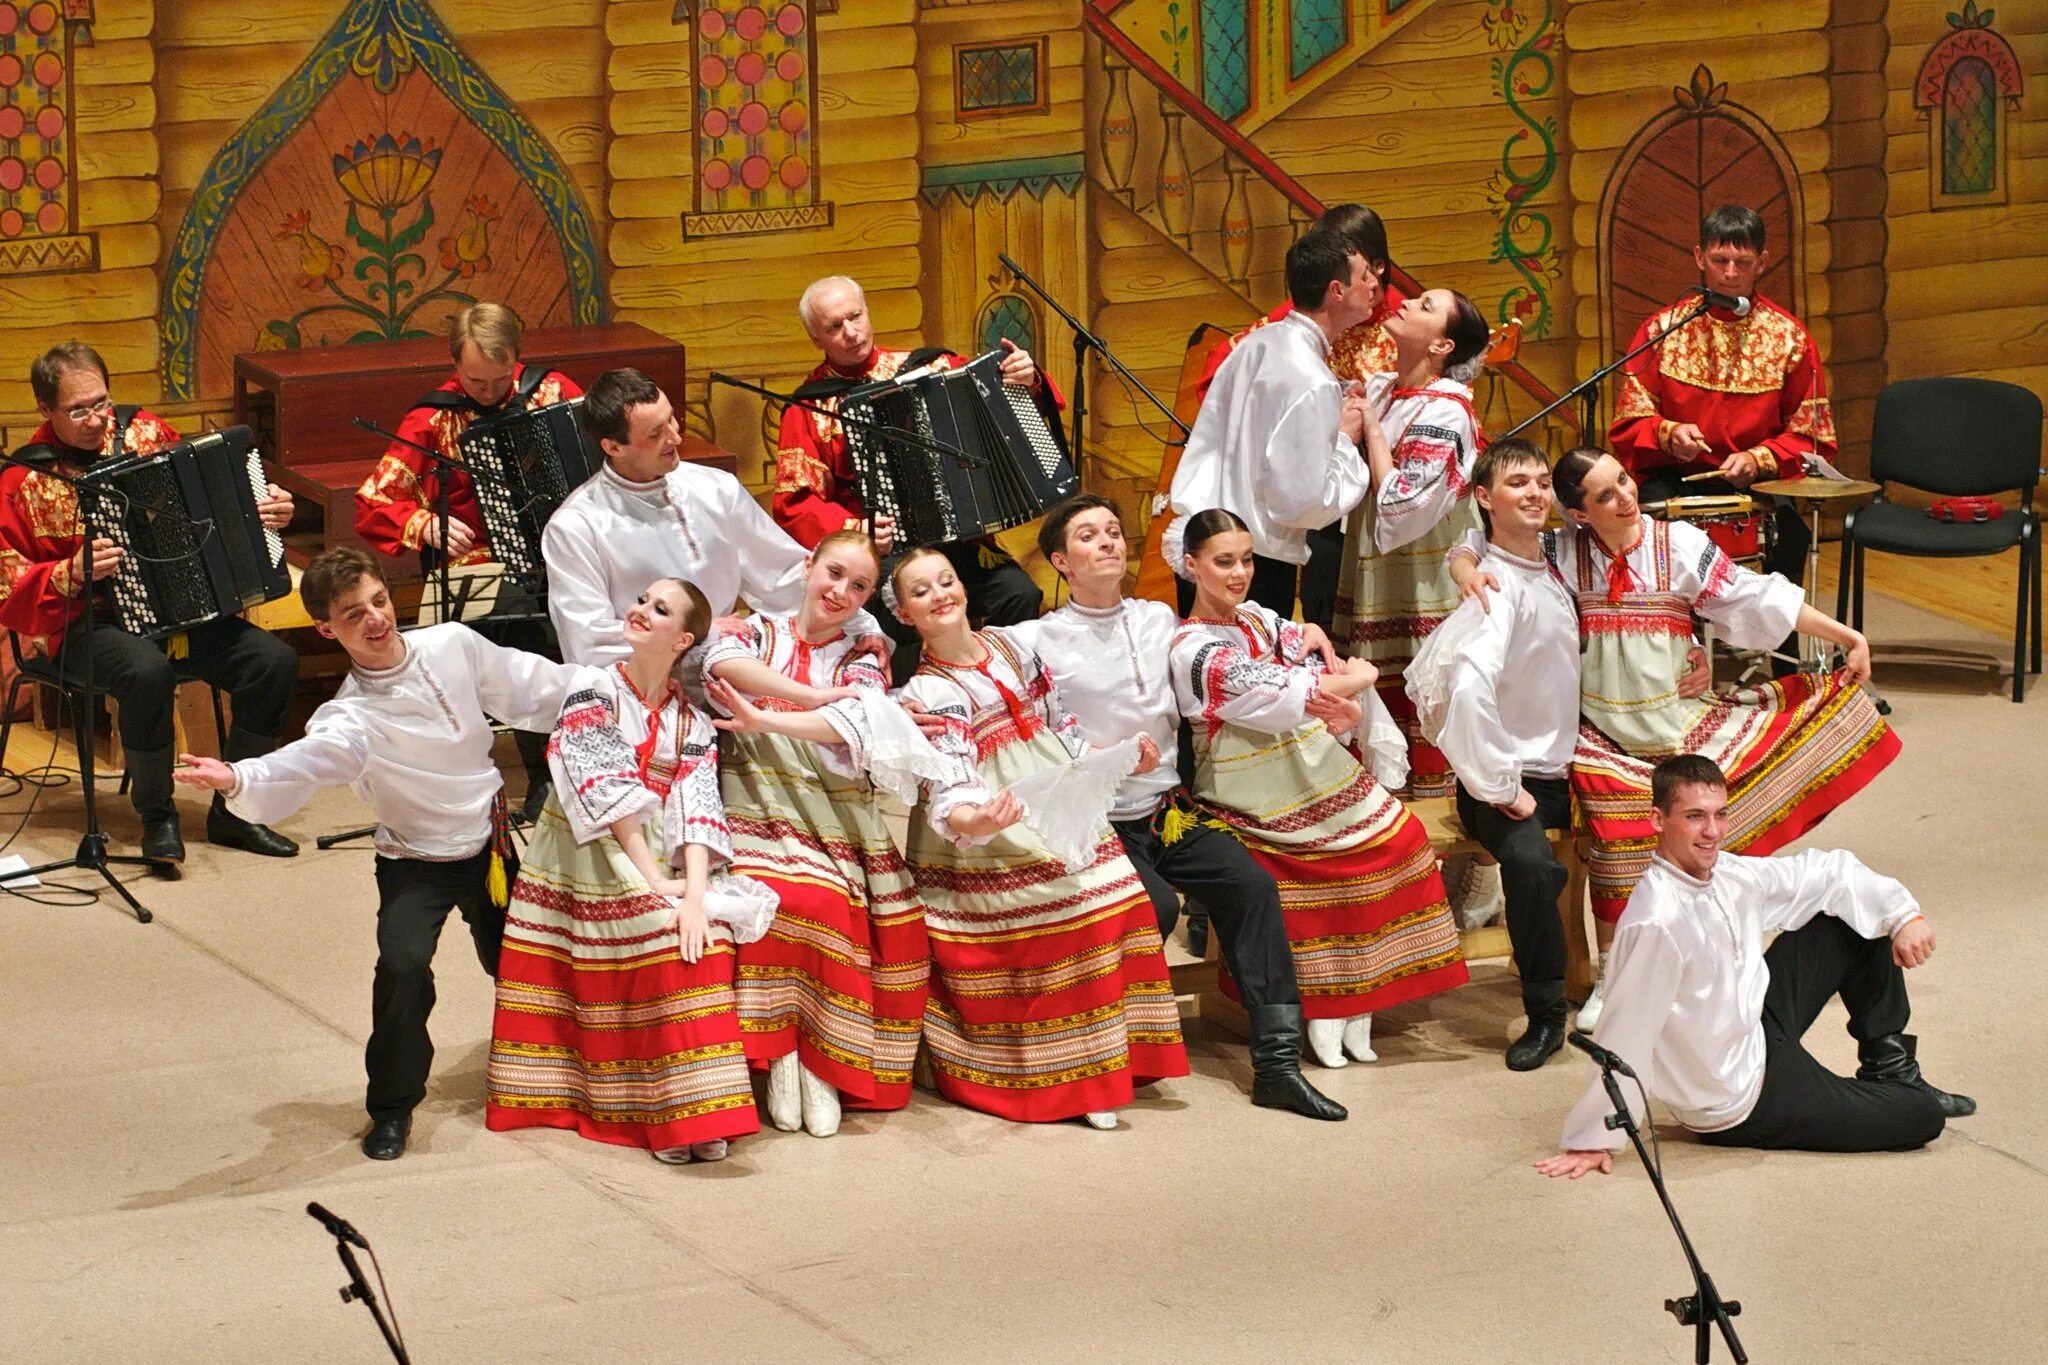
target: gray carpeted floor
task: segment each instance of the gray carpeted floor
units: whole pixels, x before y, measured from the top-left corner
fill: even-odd
[[[1533,1174],[1587,1073],[1574,1053],[1527,1077],[1500,1065],[1518,998],[1506,964],[1481,964],[1470,988],[1384,1017],[1377,1064],[1315,1074],[1354,1116],[1329,1127],[1250,1109],[1244,1049],[1204,1024],[1190,1029],[1195,1076],[1156,1088],[1111,1132],[1009,1125],[920,1095],[905,1114],[850,1117],[835,1140],[772,1133],[743,1143],[723,1166],[674,1169],[563,1133],[489,1134],[480,1121],[491,995],[458,925],[442,945],[436,1081],[404,1161],[373,1165],[357,1154],[374,901],[366,848],[312,853],[312,835],[361,823],[353,798],[336,792],[287,825],[309,852],[282,866],[194,845],[183,882],[141,884],[158,923],[138,926],[111,906],[51,908],[10,900],[0,988],[6,1104],[0,1119],[0,1296],[9,1317],[0,1356],[21,1361],[378,1360],[384,1351],[364,1310],[336,1299],[343,1272],[304,1203],[325,1202],[374,1240],[417,1361],[1267,1359],[1643,1362],[1690,1359],[1691,1339],[1660,1308],[1690,1282],[1639,1164],[1569,1185]],[[1874,598],[1880,684],[1906,743],[1901,760],[1817,835],[1913,885],[1940,936],[1937,957],[1910,979],[1928,1073],[1983,1103],[1929,1150],[1900,1156],[1828,1157],[1709,1150],[1665,1128],[1673,1193],[1756,1361],[2010,1361],[2047,1359],[2048,1087],[2043,1086],[2041,847],[2048,832],[2048,690],[2016,707],[1991,663],[2007,645]],[[75,839],[76,795],[45,801],[14,851],[61,857]],[[1837,1009],[1810,1036],[1823,1061],[1854,1066]],[[125,803],[110,800],[116,840],[135,835]],[[1920,650],[1978,663],[1927,667]]]

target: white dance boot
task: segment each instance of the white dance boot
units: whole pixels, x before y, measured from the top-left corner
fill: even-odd
[[[1344,1051],[1344,1038],[1346,1021],[1337,1019],[1309,1019],[1306,1026],[1306,1033],[1309,1050],[1322,1065],[1329,1068],[1342,1068],[1348,1064]]]
[[[1344,1022],[1342,1033],[1342,1048],[1351,1059],[1363,1062],[1371,1062],[1379,1060],[1371,1045],[1372,1014],[1366,1013],[1354,1017]]]
[[[793,1132],[802,1127],[801,1066],[795,1051],[775,1059],[771,1062],[766,1090],[767,1115],[772,1126],[781,1131]]]
[[[1093,1129],[1101,1131],[1114,1130],[1118,1124],[1117,1115],[1112,1111],[1091,1111],[1082,1116],[1084,1122]]]
[[[813,1136],[822,1138],[832,1136],[839,1130],[842,1110],[840,1100],[835,1087],[799,1064],[798,1069],[803,1128]]]
[[[1576,1015],[1576,1027],[1581,1031],[1590,1033],[1596,1027],[1603,1008],[1604,972],[1605,954],[1599,954],[1596,963],[1596,980],[1590,994]]]

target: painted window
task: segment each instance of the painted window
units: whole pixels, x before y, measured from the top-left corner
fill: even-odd
[[[1324,60],[1342,48],[1347,36],[1347,8],[1345,0],[1294,0],[1289,9],[1289,73],[1292,80],[1300,80]]]
[[[1250,109],[1252,64],[1248,5],[1241,0],[1215,0],[1199,7],[1201,54],[1201,95],[1204,103],[1218,115],[1231,120],[1241,116]]]
[[[1941,184],[1943,194],[1984,194],[1997,188],[1997,107],[1995,77],[1989,63],[1974,57],[1955,62],[1948,72],[1944,84],[1941,113],[1942,129]]]
[[[1044,63],[1045,39],[998,45],[964,45],[955,48],[956,116],[964,118],[990,114],[1039,111],[1045,108]]]
[[[997,348],[1001,340],[1007,338],[1021,349],[1037,355],[1037,321],[1028,301],[1017,293],[995,295],[984,307],[976,331],[979,351],[984,352]]]

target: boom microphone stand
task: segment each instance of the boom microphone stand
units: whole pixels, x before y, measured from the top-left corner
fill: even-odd
[[[1608,1128],[1626,1130],[1649,1176],[1675,1232],[1694,1279],[1695,1291],[1692,1295],[1666,1300],[1664,1306],[1682,1325],[1695,1329],[1695,1365],[1709,1365],[1713,1330],[1718,1327],[1737,1365],[1747,1365],[1748,1359],[1730,1319],[1742,1312],[1739,1301],[1723,1300],[1699,1260],[1669,1196],[1660,1165],[1651,1163],[1639,1130],[1615,1074],[1620,1060],[1612,1052],[1591,1043],[1583,1033],[1573,1032],[1568,1040],[1592,1056],[1601,1069],[1603,1085],[1615,1111],[1604,1120]]]
[[[1083,457],[1082,437],[1086,407],[1086,357],[1089,350],[1094,350],[1112,370],[1140,393],[1173,424],[1179,436],[1167,444],[1184,444],[1191,430],[1167,405],[1118,359],[1105,342],[1063,306],[1006,253],[999,253],[999,260],[1016,280],[1034,293],[1072,329],[1075,369],[1072,393],[1072,435],[1070,447],[1077,462]]]
[[[1606,378],[1646,351],[1659,347],[1672,335],[1716,306],[1732,306],[1741,302],[1699,289],[1701,297],[1687,314],[1669,327],[1649,338],[1612,362],[1599,368],[1547,405],[1509,430],[1501,439],[1515,437],[1576,397],[1582,402],[1581,433],[1589,433],[1594,430],[1598,389]]]
[[[366,1239],[349,1224],[317,1203],[310,1203],[305,1207],[308,1214],[323,1225],[336,1240],[336,1251],[349,1276],[349,1284],[339,1290],[342,1302],[361,1301],[371,1313],[393,1357],[401,1365],[410,1365],[410,1358],[393,1316],[389,1316],[364,1277],[351,1248],[358,1247],[371,1252],[373,1263],[376,1256]]]
[[[84,652],[80,674],[83,697],[74,712],[73,732],[78,751],[87,829],[72,857],[24,869],[17,878],[63,869],[96,870],[128,906],[139,923],[150,923],[154,917],[112,872],[112,865],[131,865],[162,872],[173,865],[139,856],[109,854],[106,836],[99,823],[93,767],[96,744],[97,713],[92,642],[96,595],[92,567],[93,532],[85,494],[111,494],[126,501],[125,495],[106,490],[87,478],[62,473],[50,465],[0,453],[0,464],[16,465],[73,488],[81,528],[82,612],[76,627]],[[211,521],[198,523],[166,509],[152,509],[153,519],[182,524],[203,543],[213,528]],[[60,640],[56,667],[59,678],[64,678],[65,643],[72,637],[69,629]]]

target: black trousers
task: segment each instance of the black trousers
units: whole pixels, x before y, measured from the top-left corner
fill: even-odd
[[[1892,961],[1890,939],[1865,939],[1840,920],[1823,914],[1799,930],[1781,935],[1764,956],[1769,978],[1762,1019],[1766,1056],[1762,1088],[1754,1111],[1735,1127],[1698,1135],[1712,1145],[1842,1152],[1906,1150],[1930,1143],[1943,1129],[1945,1119],[1937,1103],[1922,1090],[1900,1084],[1846,1079],[1829,1071],[1807,1053],[1801,1040],[1830,998],[1839,994],[1850,1015],[1848,1032],[1860,1042],[1904,1032],[1910,1013],[1903,971]]]
[[[1477,799],[1460,783],[1456,792],[1456,807],[1462,825],[1500,865],[1508,931],[1522,981],[1524,1000],[1533,1012],[1538,1000],[1558,1001],[1567,966],[1566,941],[1558,902],[1569,881],[1568,871],[1554,855],[1546,830],[1571,828],[1571,802],[1569,780],[1527,776],[1521,785],[1537,803],[1533,815],[1516,821],[1492,805]],[[1552,989],[1541,994],[1533,988],[1547,984]]]
[[[1011,625],[1038,618],[1043,605],[1043,593],[1034,578],[990,541],[978,540],[938,547],[952,565],[967,597],[969,615],[977,624],[993,626]],[[903,685],[916,670],[922,649],[918,632],[890,613],[878,591],[870,600],[866,608],[896,645],[891,657],[894,685]]]
[[[1218,935],[1221,952],[1246,1006],[1299,1004],[1301,998],[1275,880],[1233,836],[1199,824],[1169,846],[1158,836],[1155,818],[1111,822],[1154,904],[1162,938],[1170,934],[1180,914],[1176,887],[1204,906]]]
[[[80,621],[60,641],[58,662],[68,680],[83,681],[85,651],[90,651],[94,682],[117,700],[122,743],[129,756],[136,809],[146,819],[161,819],[173,813],[170,784],[176,685],[197,678],[229,692],[233,703],[233,735],[221,737],[229,758],[258,756],[275,746],[285,726],[298,678],[299,656],[287,643],[237,617],[222,617],[187,631],[188,656],[175,662],[166,655],[164,642],[127,633],[97,616],[89,640]]]
[[[378,856],[375,870],[380,899],[377,922],[378,957],[373,981],[372,1030],[364,1055],[368,1080],[366,1106],[372,1121],[404,1118],[423,1100],[434,1051],[427,1023],[436,998],[432,962],[444,922],[451,909],[459,910],[470,931],[479,962],[493,978],[497,972],[506,912],[491,902],[487,888],[489,846],[477,855],[457,861],[439,862]],[[508,886],[517,873],[516,857],[507,864]]]
[[[1781,574],[1795,584],[1802,584],[1811,540],[1810,527],[1795,504],[1784,502],[1777,505],[1773,517],[1774,541],[1763,559],[1763,570]],[[1667,468],[1649,472],[1640,480],[1638,494],[1642,502],[1654,502],[1676,497],[1701,496],[1722,496],[1744,492],[1720,479],[1711,479],[1692,484],[1683,483],[1683,469]]]
[[[1334,619],[1335,604],[1346,544],[1345,523],[1342,519],[1328,526],[1307,533],[1310,558],[1299,574],[1299,594],[1303,623],[1318,625],[1328,632]]]
[[[1253,573],[1247,594],[1248,599],[1273,611],[1284,620],[1293,619],[1297,586],[1302,567],[1288,562],[1253,554]],[[1192,581],[1176,575],[1177,610],[1182,617],[1189,615],[1194,605],[1195,587]]]

